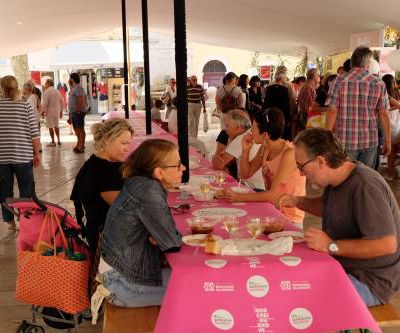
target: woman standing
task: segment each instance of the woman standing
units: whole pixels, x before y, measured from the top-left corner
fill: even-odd
[[[238,107],[244,110],[249,110],[249,100],[248,91],[247,89],[249,84],[249,80],[248,75],[244,74],[241,74],[238,80],[237,86],[241,89],[242,93],[242,104],[240,105],[238,105]]]
[[[262,110],[263,101],[262,94],[262,90],[260,84],[260,78],[257,76],[252,76],[249,82],[250,87],[248,90],[249,104],[249,108],[251,116],[252,116],[257,112]]]
[[[164,102],[166,105],[167,111],[166,109],[165,119],[167,120],[172,110],[172,100],[177,96],[176,85],[176,80],[173,78],[171,78],[167,84],[165,93],[161,96],[161,98]]]
[[[14,76],[6,76],[1,79],[1,85],[2,97],[0,101],[0,200],[1,204],[9,197],[14,197],[13,188],[15,175],[17,179],[20,197],[25,198],[31,198],[31,188],[33,180],[33,167],[39,166],[40,162],[40,137],[34,112],[29,103],[19,100],[18,82]],[[7,223],[10,230],[15,230],[16,227],[13,214],[8,211],[2,206],[3,221]]]
[[[162,253],[179,251],[182,242],[181,235],[176,227],[168,205],[166,186],[180,183],[182,174],[185,169],[181,162],[178,149],[172,142],[160,139],[151,139],[143,142],[129,157],[123,166],[124,185],[120,194],[111,207],[108,214],[101,243],[101,258],[98,272],[102,275],[103,284],[111,294],[108,300],[117,306],[132,307],[140,307],[156,305],[160,305],[167,286],[171,270],[167,267]]]
[[[265,201],[274,203],[285,193],[296,195],[305,195],[305,187],[306,179],[297,168],[292,144],[282,138],[285,127],[285,123],[283,114],[278,108],[271,108],[255,114],[252,129],[252,134],[249,133],[244,136],[242,142],[242,154],[240,162],[240,173],[242,178],[246,179],[251,176],[261,167],[266,191],[242,194],[233,192],[231,189],[224,189],[224,197],[230,201]],[[283,211],[284,215],[291,221],[302,227],[304,217],[304,212],[296,208],[288,208]],[[262,144],[256,156],[250,161],[249,154],[254,143]]]

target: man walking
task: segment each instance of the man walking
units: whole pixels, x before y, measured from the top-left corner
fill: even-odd
[[[87,111],[86,96],[85,92],[83,88],[80,84],[80,77],[77,73],[73,73],[69,76],[73,83],[72,88],[69,94],[68,105],[70,116],[74,130],[76,134],[77,138],[77,143],[73,150],[76,153],[84,153],[85,143],[85,136],[86,136],[84,127],[85,125],[85,116]]]
[[[327,113],[326,128],[333,131],[341,142],[350,158],[354,160],[358,160],[370,167],[374,168],[377,156],[378,138],[378,118],[381,124],[384,136],[384,140],[382,153],[387,156],[390,152],[391,146],[390,123],[388,112],[390,108],[388,96],[385,85],[381,79],[369,73],[368,68],[373,55],[371,49],[364,47],[358,47],[353,53],[351,59],[351,70],[337,85],[336,89],[332,92],[332,96],[328,96],[326,103],[329,107]]]
[[[190,84],[187,89],[188,99],[188,127],[189,135],[194,138],[197,138],[198,134],[199,121],[201,112],[201,105],[203,105],[203,113],[207,112],[206,111],[203,86],[197,83],[197,77],[193,74],[190,79]]]
[[[54,88],[54,81],[51,79],[47,79],[45,83],[45,90],[43,96],[43,103],[42,107],[46,120],[46,126],[49,130],[51,141],[47,146],[56,146],[54,135],[55,134],[57,138],[57,144],[61,145],[59,129],[59,120],[62,116],[63,110],[63,102],[62,97],[59,91]]]

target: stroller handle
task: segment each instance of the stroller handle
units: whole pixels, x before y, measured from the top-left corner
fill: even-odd
[[[35,187],[35,181],[32,181],[31,187],[32,199],[40,208],[43,212],[46,212],[47,210],[47,208],[45,204],[41,201],[39,199],[36,194]]]

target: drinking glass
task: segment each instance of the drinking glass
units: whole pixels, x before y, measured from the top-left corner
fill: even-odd
[[[247,222],[246,227],[249,233],[252,237],[254,239],[256,238],[263,233],[265,226],[264,219],[260,217],[254,217],[256,216],[252,217],[249,217]]]
[[[236,216],[228,216],[224,218],[224,227],[227,232],[228,232],[231,239],[233,238],[237,231],[239,226],[239,221]]]
[[[204,198],[205,201],[206,199],[206,194],[210,192],[211,188],[210,189],[210,184],[208,183],[203,183],[200,185],[200,189],[203,194]]]
[[[224,183],[226,179],[225,174],[224,172],[220,172],[215,176],[216,178],[216,180],[219,185],[220,190],[223,183]]]

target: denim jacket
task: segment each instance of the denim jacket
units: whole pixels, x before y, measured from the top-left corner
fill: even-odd
[[[182,236],[176,228],[167,200],[167,192],[159,182],[147,177],[136,176],[125,180],[121,192],[108,211],[101,243],[101,254],[103,259],[129,281],[136,284],[152,286],[161,286],[162,282],[161,271],[161,253],[170,249],[180,247],[182,242]],[[157,241],[157,246],[152,245],[149,241],[149,235]]]

